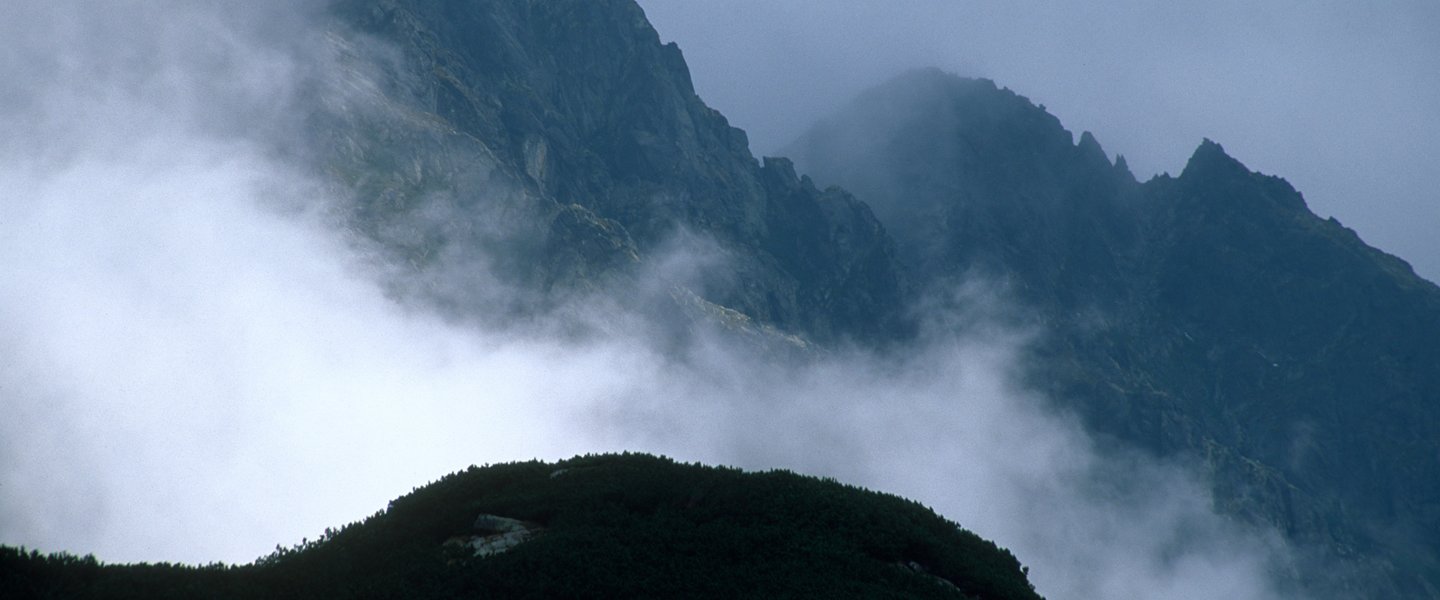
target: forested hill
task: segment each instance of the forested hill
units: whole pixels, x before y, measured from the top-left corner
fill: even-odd
[[[759,473],[679,463],[643,454],[585,456],[555,463],[529,462],[469,468],[392,501],[386,511],[244,566],[102,565],[89,558],[46,556],[0,546],[0,597],[12,600],[36,598],[158,599],[405,598],[771,598],[978,598],[990,600],[1039,600],[1018,561],[1010,554],[915,503],[892,496],[781,471]]]

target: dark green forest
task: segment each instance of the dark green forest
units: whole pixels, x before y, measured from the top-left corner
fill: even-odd
[[[105,564],[93,558],[0,547],[0,598],[146,598],[633,598],[808,597],[1038,599],[1014,555],[907,499],[784,471],[754,472],[689,464],[642,454],[584,456],[556,463],[533,461],[470,468],[447,476],[395,500],[373,516],[243,565]],[[475,534],[474,524],[478,515],[495,515],[535,524],[535,536],[505,552],[481,557],[455,541]]]

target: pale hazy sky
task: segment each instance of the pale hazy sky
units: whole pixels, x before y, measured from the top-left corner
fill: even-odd
[[[682,46],[701,97],[749,132],[756,154],[773,152],[859,91],[910,67],[936,66],[962,75],[989,77],[1045,106],[1073,132],[1092,131],[1111,155],[1124,154],[1138,177],[1179,170],[1202,138],[1212,138],[1251,169],[1285,177],[1303,193],[1316,214],[1336,217],[1372,244],[1407,260],[1432,282],[1440,279],[1440,116],[1440,1],[1412,0],[1372,3],[1300,0],[1153,2],[1134,0],[1067,2],[936,0],[881,0],[737,1],[640,0],[662,38]]]

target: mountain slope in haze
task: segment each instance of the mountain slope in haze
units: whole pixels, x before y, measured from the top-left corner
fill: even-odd
[[[816,340],[877,339],[895,335],[905,290],[888,237],[865,205],[841,190],[820,191],[782,159],[755,160],[744,134],[696,97],[684,59],[675,44],[662,44],[637,5],[628,0],[562,1],[500,0],[477,2],[343,0],[333,7],[336,23],[329,40],[341,67],[313,92],[318,108],[310,121],[318,165],[357,192],[351,223],[417,268],[433,299],[461,314],[495,310],[479,301],[492,281],[466,282],[482,270],[513,289],[524,306],[555,304],[581,291],[637,289],[633,275],[640,270],[671,277],[669,294],[714,314],[738,316]]]
[[[990,82],[919,70],[871,90],[791,144],[787,153],[820,182],[842,185],[873,206],[921,290],[939,294],[954,282],[976,278],[1003,286],[1025,309],[1016,313],[1045,333],[1032,351],[1031,380],[1059,402],[1076,407],[1092,429],[1160,453],[1203,457],[1215,478],[1215,501],[1225,511],[1274,525],[1292,539],[1325,548],[1335,564],[1350,564],[1319,585],[1373,597],[1440,597],[1440,317],[1440,289],[1415,275],[1405,262],[1370,247],[1336,221],[1318,218],[1285,180],[1251,172],[1208,139],[1200,145],[1179,177],[1161,176],[1139,184],[1120,158],[1113,164],[1088,132],[1077,140],[1041,107]]]
[[[104,565],[72,557],[51,557],[0,547],[0,596],[7,598],[442,598],[483,596],[511,598],[766,597],[965,598],[1039,600],[1014,556],[911,501],[785,472],[754,473],[684,464],[645,455],[585,456],[553,464],[530,462],[473,468],[451,475],[391,502],[387,511],[245,566]]]

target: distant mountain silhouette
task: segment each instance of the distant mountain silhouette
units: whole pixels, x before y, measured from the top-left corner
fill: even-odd
[[[1002,284],[1048,334],[1033,351],[1031,380],[1059,403],[1077,407],[1093,429],[1162,454],[1180,453],[1203,458],[1215,477],[1215,502],[1228,512],[1273,525],[1293,539],[1328,548],[1332,558],[1355,567],[1323,585],[1378,597],[1435,597],[1440,580],[1440,336],[1440,291],[1401,260],[1370,247],[1337,221],[1318,218],[1285,180],[1251,172],[1209,139],[1199,146],[1179,177],[1161,176],[1139,185],[1120,158],[1113,165],[1089,132],[1077,140],[1043,109],[987,80],[966,79],[931,70],[908,73],[866,93],[793,143],[787,152],[820,182],[842,185],[873,206],[921,290],[972,276]]]

